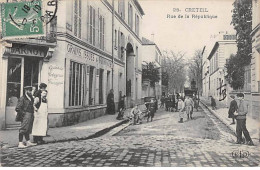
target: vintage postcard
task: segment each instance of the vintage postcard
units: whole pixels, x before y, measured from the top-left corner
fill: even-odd
[[[7,167],[258,167],[260,162],[260,13],[259,0],[0,0],[0,167]]]

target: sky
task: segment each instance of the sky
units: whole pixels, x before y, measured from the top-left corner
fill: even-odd
[[[142,32],[143,36],[155,42],[161,51],[166,50],[172,50],[175,52],[181,51],[185,53],[187,59],[191,58],[196,50],[198,49],[202,50],[203,48],[209,41],[211,36],[217,34],[221,31],[227,31],[233,33],[235,32],[232,25],[230,24],[232,19],[233,0],[139,0],[145,14],[142,21]],[[217,18],[211,18],[213,19],[205,18],[192,18],[193,13],[195,15],[204,15],[217,16]],[[203,12],[203,10],[198,12],[190,12],[188,11],[193,10],[189,8],[204,8],[204,10],[209,12]],[[177,17],[175,18],[167,18],[167,14],[174,15]],[[179,14],[183,16],[183,18],[178,18]],[[189,18],[185,18],[185,16],[189,15]],[[153,39],[151,34],[155,34]]]

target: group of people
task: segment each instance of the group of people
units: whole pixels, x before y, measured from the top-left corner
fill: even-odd
[[[19,141],[18,148],[24,148],[30,146],[32,146],[45,143],[43,139],[43,137],[47,135],[48,125],[48,114],[47,89],[46,91],[47,86],[45,83],[41,83],[39,87],[39,90],[37,90],[31,86],[28,86],[24,87],[24,94],[23,96],[19,98],[17,105],[15,109],[17,113],[16,120],[17,121],[21,122],[21,126],[19,130]],[[30,133],[33,137],[33,142],[30,141]],[[23,142],[23,140],[24,136],[26,141],[26,146]]]
[[[141,110],[139,109],[137,103],[135,106],[130,112],[128,115],[128,119],[132,122],[133,125],[140,124],[141,124],[146,117],[148,123],[150,119],[151,123],[152,122],[156,111],[158,108],[156,99],[152,98],[151,98],[150,102],[145,102],[145,106],[146,108],[145,110]]]
[[[158,108],[158,105],[157,100],[152,98],[150,102],[146,102],[145,104],[146,108],[146,111],[142,111],[139,109],[137,104],[135,105],[127,116],[130,121],[135,125],[136,124],[142,123],[144,117],[147,117],[147,123],[149,120],[153,122],[154,114]],[[106,113],[112,115],[114,115],[116,112],[114,98],[114,93],[113,89],[111,89],[107,97],[107,106]],[[126,110],[125,103],[125,95],[122,95],[122,91],[119,91],[118,113],[118,114],[116,118],[118,120],[122,120],[124,117],[124,111]]]
[[[246,116],[249,110],[249,105],[244,99],[244,94],[242,93],[238,93],[237,96],[237,101],[233,95],[230,96],[232,100],[230,103],[230,105],[228,113],[228,117],[233,119],[231,124],[235,124],[235,119],[236,121],[236,126],[237,144],[243,144],[245,143],[249,145],[254,145],[249,133],[246,127]],[[244,134],[245,140],[242,137],[242,133]]]
[[[185,101],[178,93],[175,95],[169,96],[171,95],[166,96],[162,96],[161,101],[161,108],[165,107],[165,110],[168,111],[174,111],[174,110],[179,112],[179,114],[180,120],[177,122],[182,123],[183,123],[184,115],[184,111],[186,112],[187,118],[188,119],[193,119],[192,114],[193,114],[193,110],[196,109],[198,112],[198,107],[199,105],[198,100],[194,94],[192,97],[191,97],[187,95],[185,97]]]
[[[106,113],[112,115],[114,115],[116,112],[114,98],[114,93],[113,89],[111,89],[107,97],[107,106]],[[122,120],[124,116],[124,112],[126,108],[125,107],[125,100],[124,100],[126,96],[124,95],[123,97],[122,92],[123,91],[119,91],[119,95],[118,110],[119,111],[118,115],[116,119],[118,120]]]

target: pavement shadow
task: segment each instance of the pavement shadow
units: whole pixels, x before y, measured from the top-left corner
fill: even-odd
[[[205,118],[205,116],[193,116],[193,119],[191,120],[202,119],[200,118]]]

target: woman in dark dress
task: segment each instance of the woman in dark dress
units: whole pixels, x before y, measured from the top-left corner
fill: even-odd
[[[115,107],[114,98],[113,89],[111,89],[110,92],[107,97],[107,108],[106,113],[109,114],[115,114]]]
[[[235,124],[235,120],[234,122],[235,119],[234,112],[237,111],[238,108],[237,103],[235,99],[235,96],[231,95],[230,98],[232,98],[232,102],[231,100],[230,105],[228,113],[228,118],[232,118],[233,122],[230,124]]]

